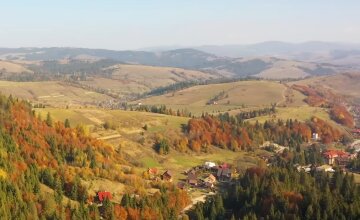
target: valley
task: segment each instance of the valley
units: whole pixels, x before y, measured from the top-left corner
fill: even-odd
[[[358,125],[357,109],[359,96],[358,91],[359,80],[358,73],[335,74],[331,70],[324,76],[319,72],[325,70],[315,64],[301,64],[278,59],[249,60],[239,59],[245,75],[251,77],[240,78],[214,65],[212,71],[203,66],[194,68],[191,64],[174,64],[175,60],[168,60],[172,67],[148,64],[121,63],[83,55],[76,55],[77,60],[63,59],[56,61],[30,61],[4,62],[4,77],[0,84],[0,92],[5,95],[0,101],[5,119],[2,123],[4,136],[9,135],[15,143],[16,149],[10,156],[18,159],[13,162],[8,161],[6,167],[0,168],[0,176],[16,178],[10,171],[17,166],[31,167],[30,163],[35,163],[36,167],[34,184],[40,186],[30,192],[37,197],[38,204],[61,202],[63,208],[71,212],[83,206],[100,216],[137,216],[148,215],[147,219],[154,219],[160,215],[168,216],[172,213],[180,218],[193,218],[203,205],[218,199],[235,184],[253,172],[261,178],[264,173],[278,172],[291,173],[309,167],[316,173],[323,168],[336,173],[340,170],[358,175],[358,160],[355,156],[358,142],[355,131]],[[334,152],[348,157],[331,165],[325,154],[320,152]],[[170,205],[149,203],[153,200],[159,201],[159,197],[167,197],[177,202]],[[256,68],[266,68],[260,62],[275,62],[270,69],[258,70],[251,69],[248,65],[256,63]],[[194,50],[181,50],[163,53],[181,56],[185,53],[194,56]],[[312,72],[317,74],[304,73],[306,68],[321,68]],[[351,184],[360,184],[357,176]],[[8,156],[0,151],[0,158]],[[52,209],[43,205],[44,210]],[[225,204],[227,211],[232,209]],[[215,164],[211,169],[208,164]],[[138,204],[146,204],[144,208]]]

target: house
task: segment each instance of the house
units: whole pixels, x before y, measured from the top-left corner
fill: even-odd
[[[223,168],[219,166],[218,170],[216,175],[218,180],[221,181],[229,181],[231,178],[231,172],[230,168],[226,167],[227,168]]]
[[[211,183],[215,183],[216,181],[216,177],[213,175],[211,174],[203,180],[205,181],[203,182],[208,183],[206,182]]]
[[[199,185],[198,184],[198,181],[197,176],[195,172],[190,172],[187,177],[187,180],[188,184],[195,186]]]
[[[230,168],[228,167],[230,166],[226,163],[221,164],[223,165],[219,165],[219,168],[224,169]]]
[[[360,135],[360,129],[355,129],[351,132],[356,135]]]
[[[186,187],[186,183],[184,182],[178,182],[177,185],[178,188],[184,190]]]
[[[340,150],[327,150],[322,154],[325,160],[325,161],[328,165],[332,165],[336,164],[336,161],[340,161],[349,160],[353,157],[348,153]]]
[[[209,182],[205,182],[205,187],[210,188],[214,188],[214,183]]]
[[[204,166],[205,166],[206,169],[210,169],[216,166],[217,165],[213,162],[205,162]]]
[[[159,179],[158,174],[158,169],[156,168],[148,168],[147,172],[148,174],[149,179],[153,180],[157,180]]]
[[[172,173],[168,170],[164,172],[161,176],[162,180],[170,182],[172,182]]]
[[[319,140],[319,136],[318,133],[313,133],[312,136],[312,140],[315,141]]]
[[[335,172],[335,170],[329,165],[321,165],[323,166],[316,167],[316,171],[320,172],[324,171],[322,172]]]
[[[308,165],[303,166],[297,165],[296,167],[298,172],[299,172],[303,171],[307,173],[311,171],[311,169],[312,165],[310,164]]]
[[[104,191],[101,191],[97,192],[97,196],[96,194],[95,200],[101,203],[106,199],[111,200],[112,198],[112,194],[110,192]]]
[[[147,172],[148,172],[149,175],[154,177],[154,176],[158,175],[158,169],[156,168],[148,168]]]
[[[357,140],[353,142],[349,147],[349,148],[354,149],[354,150],[356,153],[360,152],[360,140]]]

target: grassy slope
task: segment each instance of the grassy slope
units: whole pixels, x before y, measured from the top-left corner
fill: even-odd
[[[35,103],[39,102],[39,103],[51,105],[51,106],[64,107],[67,105],[85,105],[93,103],[104,100],[111,99],[108,96],[78,88],[62,84],[62,83],[53,81],[49,82],[18,82],[0,81],[0,91],[4,94],[9,95],[11,94],[16,97],[24,99],[29,100]]]
[[[285,120],[290,118],[295,119],[297,119],[301,121],[305,121],[311,119],[312,116],[315,116],[325,120],[330,121],[331,120],[328,113],[325,109],[317,107],[303,106],[299,107],[295,107],[277,108],[277,113],[275,114],[276,118],[275,119],[281,119]],[[262,123],[267,120],[269,120],[273,119],[271,116],[262,116],[260,117],[254,118],[249,120],[250,122],[254,122],[257,120]]]
[[[151,97],[141,100],[136,101],[150,105],[157,105],[164,104],[169,107],[175,109],[187,109],[191,112],[197,115],[201,114],[203,112],[208,112],[227,111],[231,109],[246,107],[255,107],[268,106],[272,103],[279,103],[284,101],[284,95],[286,87],[280,83],[267,81],[241,81],[237,82],[196,86],[165,95]],[[217,105],[206,105],[207,102],[222,91],[226,92],[230,97],[219,100]]]
[[[357,99],[360,100],[360,73],[349,73],[345,74],[340,74],[328,76],[316,77],[311,78],[299,81],[292,82],[291,84],[310,85],[319,86],[327,88],[339,94],[352,97]]]
[[[44,118],[48,111],[55,120],[63,121],[67,118],[69,118],[73,126],[77,124],[85,124],[94,127],[99,125],[95,120],[101,121],[110,120],[120,127],[115,131],[110,130],[106,131],[102,130],[96,130],[91,134],[95,136],[107,136],[116,133],[121,135],[120,137],[113,139],[107,141],[117,147],[120,142],[122,150],[137,159],[143,164],[143,167],[138,169],[138,172],[142,172],[148,167],[157,167],[162,171],[168,169],[174,172],[175,178],[180,179],[185,177],[180,173],[193,166],[202,164],[206,161],[226,161],[230,163],[240,163],[243,168],[256,164],[257,160],[254,154],[250,153],[240,152],[235,153],[230,151],[217,148],[213,148],[214,153],[210,154],[194,154],[180,153],[173,150],[166,156],[160,156],[153,151],[152,147],[152,143],[146,143],[141,145],[132,138],[144,132],[146,137],[155,133],[159,133],[163,134],[170,131],[180,131],[182,124],[186,124],[189,119],[187,118],[163,115],[141,112],[134,112],[115,110],[83,109],[66,109],[47,108],[43,109],[35,109]],[[149,126],[148,131],[144,131],[142,128],[145,123]],[[98,181],[93,188],[98,189]]]
[[[5,70],[4,72],[13,73],[20,73],[25,72],[30,73],[33,72],[29,70],[22,65],[17,63],[14,63],[10,61],[4,61],[0,60],[0,71]]]

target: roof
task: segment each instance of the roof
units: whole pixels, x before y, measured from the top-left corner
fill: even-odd
[[[198,183],[197,179],[190,179],[189,182],[191,184],[197,184]]]
[[[327,150],[327,151],[323,153],[323,156],[329,159],[339,157],[348,157],[349,155],[348,153],[340,150]]]
[[[360,129],[355,129],[351,132],[356,133],[360,133]]]
[[[205,186],[209,187],[213,187],[215,185],[213,183],[207,182],[206,181]]]
[[[163,176],[166,175],[171,177],[172,175],[170,171],[166,170],[163,174]]]
[[[231,175],[231,170],[228,168],[219,168],[217,174],[218,177],[225,176],[229,176],[230,173]]]
[[[185,188],[186,185],[185,182],[178,182],[177,185],[177,187],[181,189]]]
[[[333,172],[334,171],[331,166],[327,165],[323,165],[315,168],[317,169],[315,170],[320,171]]]
[[[151,174],[157,174],[158,173],[158,169],[156,168],[148,168],[148,173]]]
[[[104,191],[99,191],[101,192],[97,192],[97,196],[98,196],[100,202],[102,202],[105,198],[106,200],[106,198],[110,200],[111,198],[112,200],[112,196],[110,192]]]
[[[194,180],[195,179],[196,180],[197,179],[197,175],[193,173],[189,173],[188,177],[187,175],[187,180]]]
[[[206,182],[208,182],[212,183],[216,182],[216,177],[213,175],[211,174],[203,180]]]
[[[226,163],[223,164],[218,167],[225,169],[230,167],[229,166],[227,163]]]

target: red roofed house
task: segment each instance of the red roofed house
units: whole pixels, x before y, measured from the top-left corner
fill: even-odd
[[[158,173],[158,172],[157,168],[148,168],[148,173],[151,175],[157,175]]]
[[[97,194],[96,199],[100,202],[102,203],[105,199],[107,199],[111,200],[112,198],[112,194],[110,192],[104,191],[101,191],[97,192]]]
[[[352,132],[356,134],[360,134],[360,129],[354,129]]]
[[[156,168],[148,168],[147,172],[148,172],[150,179],[152,179],[156,178],[156,177],[158,174],[158,169]]]
[[[355,129],[351,132],[356,136],[360,136],[360,129]]]
[[[343,165],[343,163],[347,162],[352,158],[351,154],[348,153],[340,150],[328,150],[323,153],[323,157],[324,157],[326,161],[325,162],[330,165],[334,165],[336,162],[341,163],[338,165]]]

